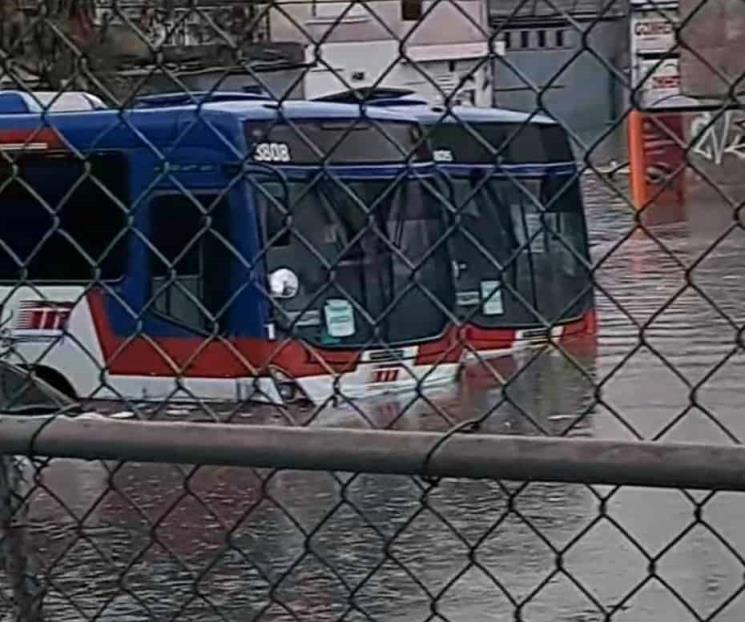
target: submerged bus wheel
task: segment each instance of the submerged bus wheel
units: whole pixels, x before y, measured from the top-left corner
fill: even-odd
[[[286,404],[309,401],[303,390],[294,379],[278,368],[272,367],[270,372],[282,401]]]
[[[43,366],[33,366],[28,369],[37,377],[62,393],[72,399],[77,399],[76,393],[71,383],[59,372],[51,368]]]

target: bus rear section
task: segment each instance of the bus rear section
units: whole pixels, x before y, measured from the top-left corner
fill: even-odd
[[[58,134],[49,130],[31,132],[0,130],[0,337],[0,356],[10,362],[33,371],[56,388],[72,396],[92,395],[103,377],[105,366],[87,299],[92,283],[113,284],[124,278],[127,270],[126,215],[124,211],[128,195],[127,160],[122,154],[107,153],[89,154],[87,164],[63,149]]]
[[[142,116],[134,112],[125,124],[104,110],[68,120],[47,115],[55,130],[14,130],[12,120],[0,118],[0,144],[5,157],[4,184],[0,189],[0,326],[3,338],[0,356],[36,370],[55,386],[84,399],[169,400],[176,402],[309,399],[315,403],[418,388],[454,381],[461,354],[449,314],[455,295],[448,245],[440,242],[447,222],[432,183],[432,164],[427,153],[408,163],[399,152],[376,155],[371,125],[355,134],[362,142],[351,142],[340,162],[311,160],[286,136],[257,141],[252,132],[277,119],[276,108],[209,103],[198,110],[184,106]],[[283,114],[314,118],[314,141],[329,152],[343,125],[355,124],[354,114],[340,115],[338,107],[299,103],[286,105]],[[372,114],[392,124],[388,131],[412,141],[417,126],[391,113]],[[139,136],[144,135],[160,150],[168,149],[168,167]],[[196,123],[184,133],[178,121],[212,116],[209,123]],[[169,143],[177,125],[182,139],[178,148]],[[335,109],[328,125],[321,123],[331,107]],[[271,125],[288,133],[289,122]]]
[[[247,124],[248,135],[254,138],[253,161],[263,166],[250,168],[247,177],[261,217],[270,300],[270,324],[275,337],[269,363],[284,397],[304,396],[317,403],[336,395],[344,399],[429,387],[454,381],[461,354],[451,319],[455,293],[449,249],[446,240],[447,218],[446,199],[435,182],[430,152],[419,144],[422,138],[417,124],[401,120],[363,120],[352,117],[297,121],[291,125]],[[347,114],[358,115],[359,109],[350,106]]]
[[[529,115],[496,110],[456,109],[447,120],[428,127],[435,154],[450,189],[457,229],[452,239],[452,251],[456,262],[457,306],[467,358],[480,359],[551,339],[559,342],[596,332],[592,277],[587,232],[578,173],[565,132],[560,126],[544,118],[531,119]]]

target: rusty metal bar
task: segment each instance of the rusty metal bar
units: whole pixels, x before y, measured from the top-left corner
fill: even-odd
[[[745,490],[745,447],[684,443],[679,444],[477,434],[456,434],[443,441],[442,433],[269,426],[179,422],[155,422],[59,417],[50,422],[46,417],[23,418],[0,415],[0,453],[67,458],[224,465],[292,469],[496,479],[523,481],[543,481],[700,489]]]
[[[0,457],[0,558],[2,567],[10,583],[14,620],[21,622],[42,622],[43,591],[39,582],[33,559],[34,555],[27,530],[27,519],[28,505],[23,503],[20,481],[21,475],[20,470],[14,463],[13,456],[4,455]]]

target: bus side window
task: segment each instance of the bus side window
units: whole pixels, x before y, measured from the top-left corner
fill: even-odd
[[[228,199],[222,198],[216,203],[217,197],[213,195],[161,195],[151,202],[150,264],[151,308],[170,319],[189,328],[216,334],[222,333],[227,319],[227,304],[229,300],[229,286],[233,255],[230,249],[230,219]]]
[[[120,153],[88,154],[84,161],[70,154],[30,154],[18,155],[13,168],[6,158],[0,158],[0,280],[18,282],[24,273],[30,281],[44,281],[90,283],[120,279],[125,274],[127,252],[127,161]]]

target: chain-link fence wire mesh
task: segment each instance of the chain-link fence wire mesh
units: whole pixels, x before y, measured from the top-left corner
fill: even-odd
[[[457,434],[473,432],[739,444],[743,267],[741,208],[742,122],[739,105],[742,2],[699,0],[664,3],[564,1],[175,2],[64,1],[0,3],[0,288],[3,413],[97,412],[111,417],[440,431],[430,459]],[[566,484],[512,483],[229,468],[5,458],[2,476],[3,610],[8,619],[390,620],[561,619],[740,620],[744,612],[739,495]]]

